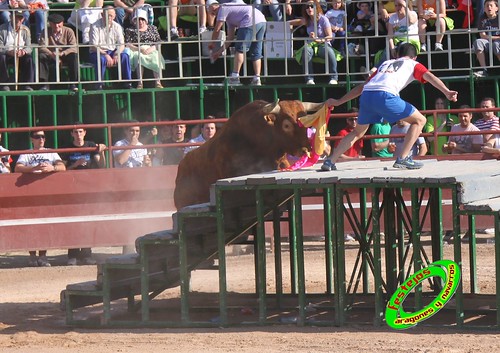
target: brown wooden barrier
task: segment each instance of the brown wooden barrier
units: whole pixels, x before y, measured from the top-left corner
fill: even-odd
[[[42,249],[60,249],[76,247],[119,246],[133,244],[136,238],[149,232],[168,229],[172,226],[171,215],[175,210],[173,203],[173,192],[177,166],[167,166],[154,168],[82,170],[45,174],[3,174],[0,178],[0,252]]]

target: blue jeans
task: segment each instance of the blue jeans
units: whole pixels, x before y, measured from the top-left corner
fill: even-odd
[[[102,81],[104,78],[106,70],[106,59],[104,55],[100,55],[101,69],[101,80],[99,80],[97,60],[97,52],[90,52],[90,60],[94,67],[95,71],[96,81]],[[126,53],[120,53],[122,80],[131,80],[131,69],[129,57]],[[114,56],[115,51],[107,51],[106,53],[111,56]]]
[[[36,10],[34,14],[35,18],[35,32],[37,41],[38,41],[40,37],[44,35],[43,33],[45,26],[45,20],[44,11],[42,10]],[[30,16],[30,12],[27,10],[23,12],[24,21],[23,24],[29,28],[30,26],[30,22],[29,20]]]
[[[272,0],[272,4],[270,5],[262,5],[262,0],[255,0],[254,3],[256,8],[262,12],[265,8],[269,8],[269,10],[273,19],[273,21],[282,21],[283,19],[283,6],[281,6],[278,0]]]
[[[317,57],[321,58],[325,58],[325,52],[327,57],[329,68],[330,79],[338,80],[337,66],[337,62],[335,54],[333,49],[330,45],[327,44],[323,45],[319,45],[317,53]],[[306,45],[303,55],[304,61],[304,65],[308,65],[308,75],[306,78],[306,80],[312,79],[313,69],[313,62],[312,60],[314,56],[314,51],[312,47]]]
[[[250,60],[254,61],[258,60],[262,58],[263,39],[266,31],[266,22],[262,23],[255,24],[255,41],[252,41],[253,37],[253,26],[249,27],[239,28],[237,32],[237,41],[235,44],[235,50],[242,53],[250,52]]]

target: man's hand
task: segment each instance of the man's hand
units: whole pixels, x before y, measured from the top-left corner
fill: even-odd
[[[107,67],[112,67],[114,62],[113,58],[108,54],[105,54],[106,64]]]
[[[449,90],[446,94],[447,99],[453,102],[456,102],[458,97],[458,93],[457,91],[453,91]]]

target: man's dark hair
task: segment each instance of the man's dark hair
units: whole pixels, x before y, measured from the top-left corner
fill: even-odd
[[[398,46],[397,53],[397,57],[399,58],[407,56],[408,57],[413,58],[417,56],[417,51],[416,47],[412,44],[408,43],[403,43]]]

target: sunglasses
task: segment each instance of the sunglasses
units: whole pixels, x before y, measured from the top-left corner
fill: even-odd
[[[36,140],[42,139],[46,139],[46,136],[44,135],[34,135],[30,136],[34,139],[38,139]]]
[[[308,4],[307,3],[306,8],[313,8],[316,6],[313,4]]]

